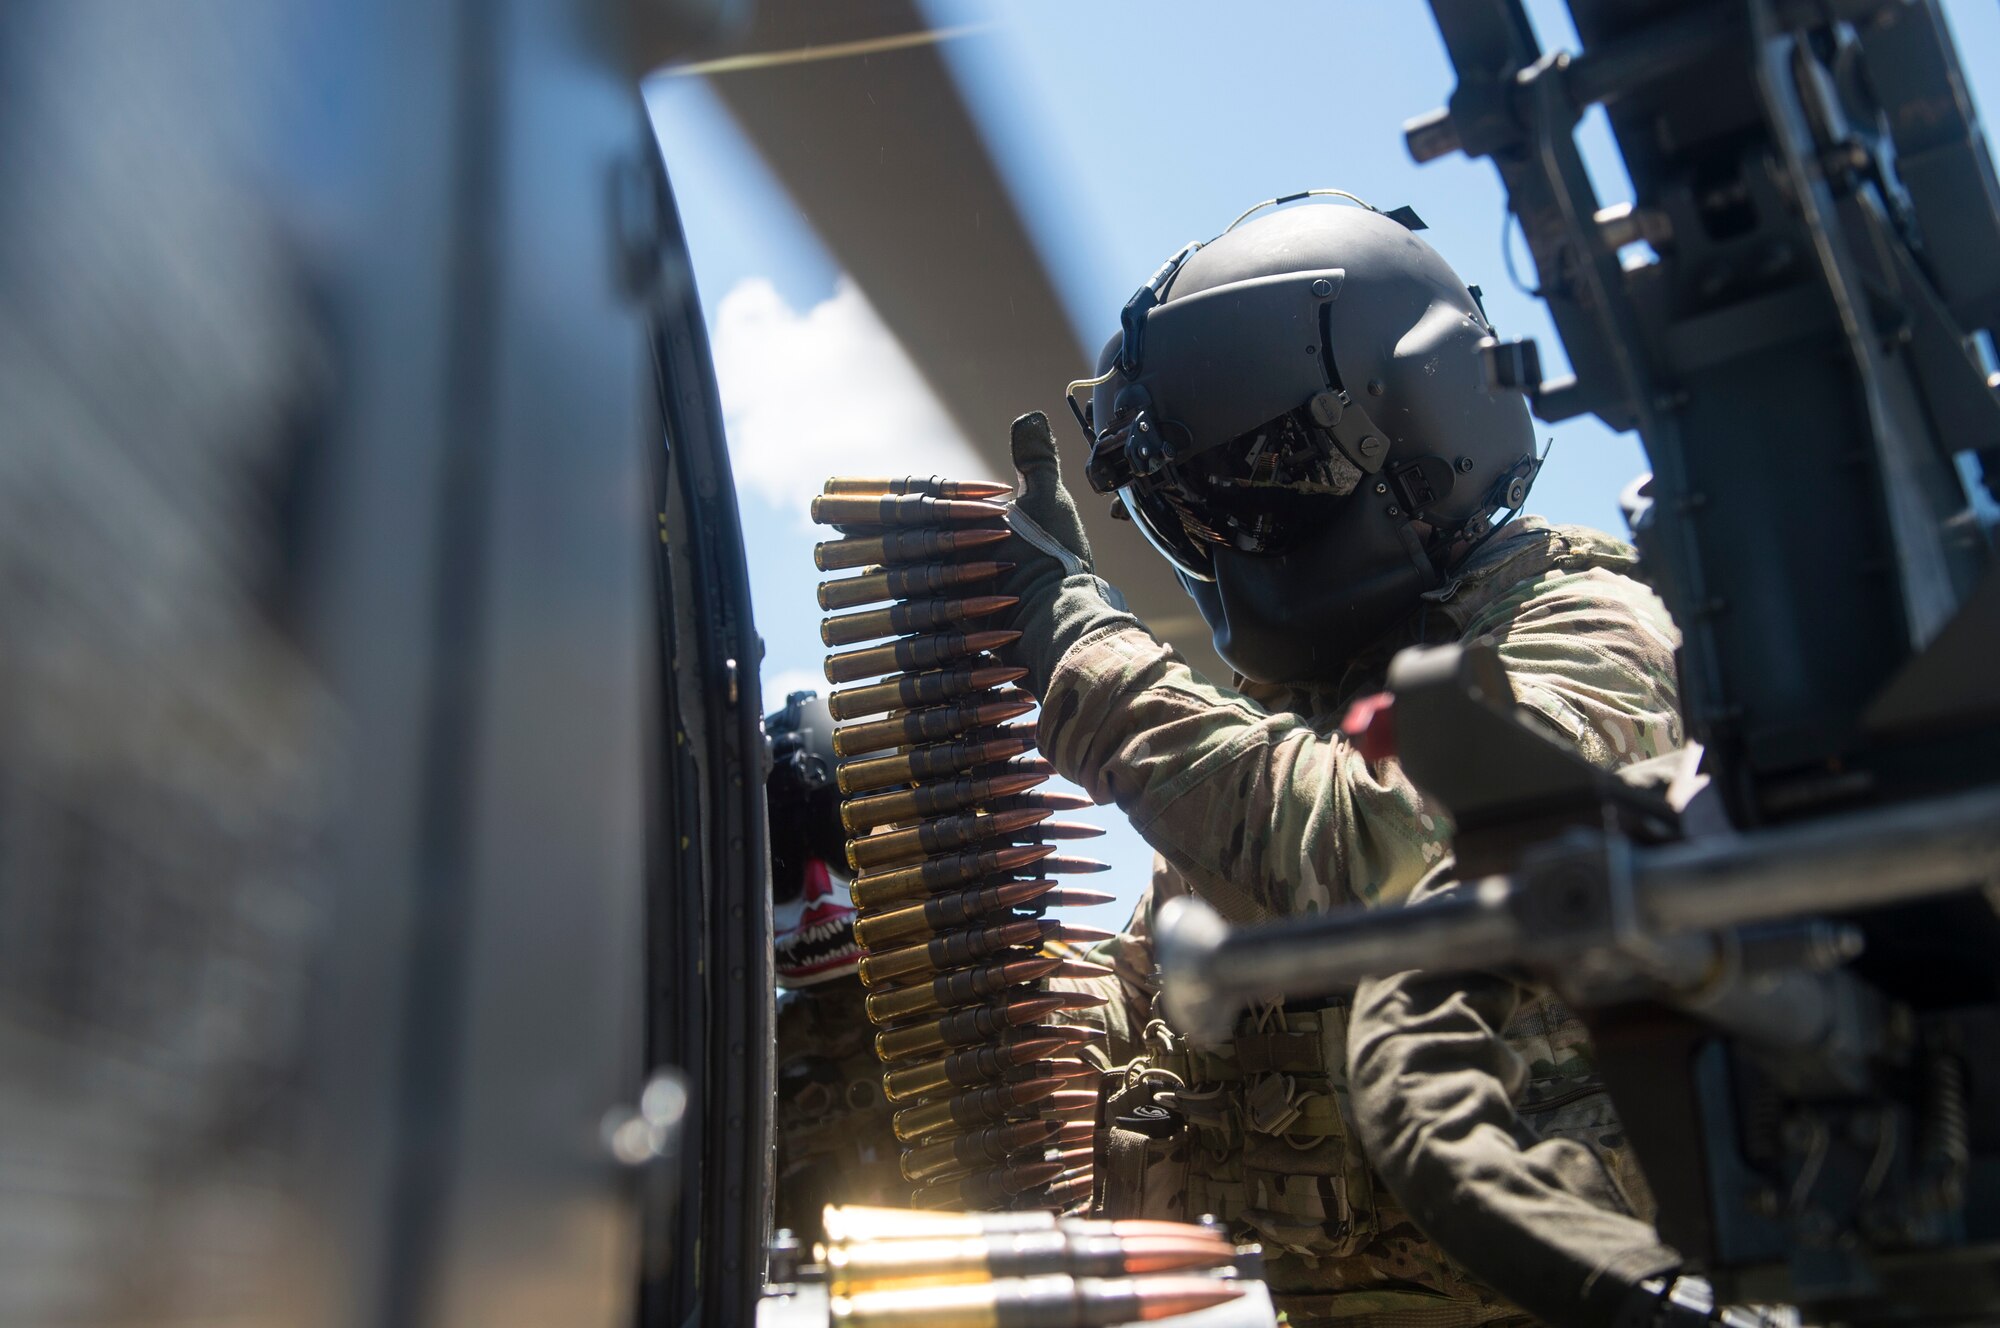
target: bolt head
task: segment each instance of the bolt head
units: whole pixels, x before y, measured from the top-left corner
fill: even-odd
[[[1384,495],[1388,491],[1386,483],[1378,481],[1374,487],[1374,492],[1379,495]]]
[[[1392,504],[1386,510],[1387,515],[1392,518],[1400,516],[1400,508]]]
[[[1458,457],[1455,463],[1456,470],[1460,473],[1470,473],[1474,467],[1474,463],[1472,459],[1468,457]]]
[[[1325,278],[1317,278],[1312,281],[1309,288],[1312,295],[1322,299],[1330,297],[1334,291],[1331,282]]]

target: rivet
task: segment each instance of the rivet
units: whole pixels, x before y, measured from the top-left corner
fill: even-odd
[[[1370,395],[1378,397],[1382,396],[1386,389],[1384,382],[1379,379],[1370,379],[1367,385],[1367,390]]]
[[[1400,510],[1398,506],[1392,504],[1386,510],[1387,515],[1392,518],[1400,515]]]
[[[1324,278],[1319,278],[1312,281],[1309,288],[1312,295],[1321,298],[1329,297],[1334,292],[1330,281]]]
[[[1304,349],[1307,355],[1316,355],[1318,351],[1318,347],[1313,344],[1307,344]]]
[[[1376,494],[1381,495],[1386,494],[1388,490],[1386,483],[1378,481],[1373,488]]]

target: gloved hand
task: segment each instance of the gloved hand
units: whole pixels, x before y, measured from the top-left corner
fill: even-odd
[[[1122,596],[1093,573],[1090,547],[1075,503],[1062,481],[1056,446],[1046,414],[1034,411],[1012,422],[1011,455],[1021,481],[1019,494],[1009,505],[1009,523],[1015,532],[995,556],[1015,564],[996,590],[1019,598],[1008,626],[1024,634],[1008,651],[1015,662],[1031,671],[1025,683],[1037,698],[1045,695],[1053,669],[1067,651],[1092,633],[1138,623],[1125,609]]]

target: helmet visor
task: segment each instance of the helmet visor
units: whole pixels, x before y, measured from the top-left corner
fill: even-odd
[[[1181,571],[1200,580],[1213,579],[1211,549],[1220,546],[1251,555],[1281,555],[1292,551],[1352,496],[1364,476],[1304,411],[1290,411],[1228,441],[1134,479],[1121,492],[1127,509],[1151,543]]]

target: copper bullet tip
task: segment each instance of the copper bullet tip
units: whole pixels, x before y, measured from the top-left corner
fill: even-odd
[[[1050,857],[1039,870],[1057,874],[1094,874],[1110,870],[1112,864],[1099,860],[1074,856]]]
[[[964,634],[968,654],[998,650],[1019,640],[1022,634],[1020,631],[1008,629],[987,629]]]
[[[1079,840],[1100,837],[1107,833],[1103,828],[1090,823],[1074,821],[1048,821],[1038,827],[1036,832],[1039,836],[1055,840]],[[1050,808],[1050,815],[1056,809]]]
[[[1216,1228],[1199,1224],[1153,1219],[1116,1219],[1108,1223],[1110,1234],[1121,1237],[1162,1236],[1207,1240],[1228,1246],[1228,1238]]]
[[[991,851],[994,862],[994,870],[1002,872],[1016,870],[1039,862],[1050,857],[1054,850],[1052,845],[1017,845]]]
[[[1005,1047],[1007,1059],[1013,1064],[1018,1066],[1049,1059],[1074,1045],[1075,1039],[1051,1036],[1042,1030],[1036,1030],[1039,1035],[1022,1039]]]
[[[1066,1045],[1072,1046],[1084,1043],[1101,1042],[1108,1039],[1108,1034],[1105,1029],[1084,1025],[1061,1024],[1039,1026],[1035,1029],[1036,1033],[1063,1039]]]
[[[997,1127],[994,1137],[1005,1150],[1013,1152],[1050,1145],[1056,1140],[1062,1127],[1060,1122],[1048,1120],[1033,1120]]]
[[[1081,1079],[1096,1079],[1102,1072],[1095,1067],[1075,1059],[1057,1059],[1034,1063],[1030,1068],[1037,1079],[1053,1079],[1059,1082]]]
[[[1060,1077],[1046,1076],[1007,1085],[1008,1096],[1015,1107],[1024,1107],[1041,1102],[1060,1090],[1065,1081]]]
[[[1244,1288],[1224,1280],[1199,1277],[1158,1277],[1131,1284],[1139,1312],[1137,1321],[1146,1322],[1190,1314],[1238,1299],[1245,1294]]]
[[[1017,596],[1000,595],[967,596],[957,600],[960,617],[969,618],[986,617],[1012,607],[1020,602]]]
[[[1061,907],[1078,908],[1098,906],[1116,901],[1117,896],[1111,892],[1074,887],[1063,887],[1048,894],[1042,901],[1045,907]]]
[[[1058,974],[1063,964],[1069,961],[1064,956],[1036,954],[1026,958],[1002,960],[999,965],[999,977],[1011,985],[1027,986]]]
[[[972,550],[988,546],[1005,540],[1012,532],[1007,529],[958,529],[943,532],[943,538],[949,548],[955,552]]]
[[[997,796],[990,809],[997,811],[1017,806],[1042,808],[1052,811],[1071,811],[1088,809],[1095,805],[1087,796],[1059,791],[1043,790],[1031,793],[1023,793],[1003,800]]]
[[[1234,1247],[1216,1237],[1204,1235],[1137,1235],[1120,1237],[1122,1260],[1127,1273],[1135,1275],[1159,1274],[1221,1267],[1235,1262],[1237,1256]]]
[[[990,838],[1013,834],[1031,827],[1038,827],[1052,815],[1052,811],[1024,809],[1018,810],[978,814],[984,819],[980,822],[981,838]]]
[[[1052,993],[1011,1001],[1001,1008],[1001,1014],[1007,1023],[1017,1026],[1029,1024],[1047,1015],[1063,1010],[1083,1008],[1069,1003],[1079,993]]]

